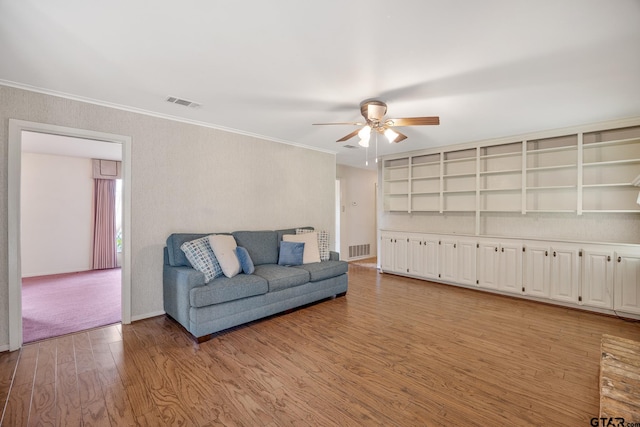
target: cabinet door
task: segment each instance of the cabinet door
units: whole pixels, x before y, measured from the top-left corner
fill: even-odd
[[[462,284],[469,285],[476,285],[476,268],[477,262],[476,241],[471,241],[459,240],[457,243],[458,273],[457,281]]]
[[[394,258],[395,264],[394,271],[401,273],[408,273],[408,238],[404,237],[398,237],[394,239],[394,243],[395,249]]]
[[[611,251],[584,250],[582,260],[582,290],[581,288],[582,304],[590,306],[611,309],[613,305],[612,297],[614,271],[613,260],[615,254]]]
[[[439,255],[440,260],[439,279],[456,283],[458,266],[457,253],[457,241],[453,240],[445,240],[443,239],[439,241],[440,250]]]
[[[498,289],[499,271],[499,243],[480,243],[478,250],[478,286],[490,289]]]
[[[555,300],[574,303],[578,303],[579,265],[578,255],[579,253],[579,248],[561,247],[552,247],[550,286],[551,293],[550,297]]]
[[[393,236],[389,235],[381,235],[381,248],[380,253],[382,258],[380,263],[382,271],[387,271],[389,272],[394,271],[394,249]]]
[[[499,257],[500,261],[498,287],[501,290],[513,293],[522,293],[522,245],[514,243],[501,243],[500,248]]]
[[[635,314],[640,314],[640,255],[620,253],[616,253],[616,259],[614,275],[614,294],[615,296],[614,309],[617,310]]]
[[[550,274],[550,247],[546,246],[526,245],[524,255],[524,263],[523,288],[526,295],[548,298],[550,294],[549,288]]]
[[[420,237],[410,237],[408,244],[408,273],[413,275],[422,276],[424,268],[423,242]]]
[[[423,277],[431,279],[438,279],[439,267],[439,259],[438,255],[439,251],[438,238],[426,236],[423,242]]]

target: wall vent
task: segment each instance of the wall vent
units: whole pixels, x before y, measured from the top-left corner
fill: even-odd
[[[167,96],[166,101],[171,103],[188,107],[193,108],[197,108],[201,106],[201,104],[195,103],[195,102],[175,97],[168,97]]]
[[[349,254],[349,258],[355,258],[369,256],[370,254],[370,244],[363,244],[359,245],[348,246]]]

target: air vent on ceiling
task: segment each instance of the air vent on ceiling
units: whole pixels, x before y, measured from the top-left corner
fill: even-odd
[[[169,97],[165,100],[168,102],[188,107],[193,108],[197,108],[201,106],[202,105],[188,100],[182,99],[175,97]]]
[[[357,146],[352,145],[348,144],[343,145],[344,148],[352,149],[356,149],[359,147]]]

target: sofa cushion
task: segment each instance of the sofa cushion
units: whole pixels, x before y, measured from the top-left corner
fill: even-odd
[[[341,275],[348,272],[348,263],[344,261],[323,261],[321,262],[301,265],[292,268],[305,269],[310,275],[310,281],[314,282]]]
[[[270,292],[301,285],[309,282],[309,275],[308,271],[294,267],[287,267],[274,264],[265,264],[257,266],[254,275],[257,275],[267,280]]]
[[[210,245],[220,265],[225,276],[231,278],[240,273],[241,269],[240,263],[236,254],[235,250],[237,246],[233,236],[225,235],[212,235],[208,237]]]
[[[296,232],[298,231],[296,230],[303,230],[314,231],[313,227],[306,226],[308,227],[302,227],[287,229],[276,230],[277,237],[278,243],[278,248],[281,241],[283,241],[283,236],[286,235],[291,235],[300,234]]]
[[[186,242],[192,241],[202,237],[208,236],[208,234],[200,233],[175,233],[168,236],[166,243],[168,251],[169,265],[174,266],[182,266],[193,267],[186,257],[184,252],[182,251],[181,246]]]
[[[232,278],[228,278],[224,276],[215,279],[205,286],[196,287],[190,290],[190,305],[193,307],[204,307],[209,305],[222,303],[243,298],[264,294],[269,290],[267,281],[263,278],[255,275],[238,274]]]
[[[275,231],[239,231],[232,233],[238,245],[246,248],[255,266],[258,266],[264,264],[277,264],[278,260],[278,248],[277,235]]]
[[[309,263],[320,262],[320,255],[318,246],[317,233],[315,232],[304,233],[306,234],[292,235],[283,235],[283,241],[294,242],[301,242],[305,244],[304,248],[303,263],[305,264]]]
[[[289,266],[303,265],[304,243],[296,242],[290,242],[282,241],[280,245],[278,265]]]
[[[255,270],[254,265],[246,248],[238,246],[236,249],[236,254],[243,272],[245,274],[252,274]]]
[[[320,230],[322,231],[317,231],[319,252],[321,261],[326,261],[330,259],[329,235],[329,231]],[[313,230],[302,228],[298,228],[300,229],[296,229],[296,234],[303,234],[313,232]]]
[[[183,243],[180,247],[192,266],[197,270],[201,272],[205,275],[205,281],[208,282],[223,275],[223,271],[210,245],[208,235],[207,237],[203,237]]]

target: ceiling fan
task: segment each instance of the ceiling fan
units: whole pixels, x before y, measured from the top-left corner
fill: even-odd
[[[365,119],[365,123],[357,122],[327,123],[316,123],[313,125],[347,125],[364,126],[363,128],[356,130],[337,140],[337,142],[344,142],[356,136],[360,137],[359,145],[365,147],[369,147],[369,141],[372,130],[384,135],[390,143],[395,143],[405,140],[407,136],[392,128],[397,127],[423,125],[439,125],[439,117],[435,116],[431,117],[421,117],[390,119],[384,119],[387,109],[387,104],[381,101],[370,99],[361,102],[360,107],[361,113]]]

